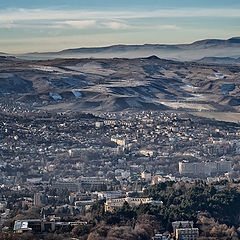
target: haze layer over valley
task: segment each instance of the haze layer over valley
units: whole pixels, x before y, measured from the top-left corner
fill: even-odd
[[[33,59],[37,60],[42,59],[67,58],[132,58],[139,58],[148,57],[152,55],[155,55],[161,58],[182,61],[193,61],[201,59],[207,57],[216,57],[220,58],[229,57],[235,59],[240,57],[240,37],[234,37],[226,40],[216,39],[208,39],[194,42],[190,44],[155,44],[133,45],[118,45],[103,47],[81,48],[71,49],[67,49],[62,51],[56,52],[35,53],[21,54],[15,56],[25,59]]]

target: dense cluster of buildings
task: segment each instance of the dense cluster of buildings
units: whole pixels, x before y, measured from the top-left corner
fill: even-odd
[[[44,208],[44,212],[51,211],[45,207],[54,205],[54,213],[63,211],[74,214],[89,207],[98,199],[107,199],[106,209],[112,210],[117,206],[121,206],[126,199],[142,197],[127,195],[132,192],[140,192],[149,185],[167,181],[193,181],[197,178],[206,179],[210,177],[214,179],[225,178],[239,178],[240,167],[238,159],[240,151],[240,125],[227,124],[196,118],[184,114],[153,112],[136,112],[106,113],[95,116],[88,114],[65,114],[33,113],[25,116],[0,114],[1,135],[0,150],[0,183],[1,189],[8,189],[14,192],[29,192],[13,200],[11,196],[4,195],[0,196],[1,223],[7,219],[10,212],[19,204],[25,208],[36,206]],[[63,193],[65,197],[57,195],[56,191]],[[136,201],[144,204],[144,199]],[[130,201],[130,205],[136,202]]]
[[[150,173],[152,177],[156,175],[164,176],[170,174],[179,177],[188,173],[197,177],[202,174],[208,176],[222,175],[226,173],[237,174],[239,167],[234,158],[240,153],[240,146],[239,141],[240,135],[238,126],[216,126],[206,121],[193,119],[174,113],[144,112],[131,114],[126,112],[118,114],[114,113],[102,114],[97,117],[86,118],[82,117],[65,115],[31,115],[26,118],[2,115],[1,128],[0,170],[1,172],[0,183],[9,186],[17,185],[23,187],[25,182],[30,182],[41,179],[41,183],[50,181],[69,182],[79,181],[81,177],[95,177],[116,180],[121,182],[125,179],[132,181],[141,177],[142,172]],[[149,175],[145,174],[142,178],[149,180]],[[222,157],[226,160],[221,161]]]

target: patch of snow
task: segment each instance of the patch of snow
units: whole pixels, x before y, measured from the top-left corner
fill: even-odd
[[[207,79],[212,80],[216,80],[217,78],[213,76],[207,76]]]
[[[223,79],[228,76],[221,73],[215,73],[215,76],[210,76],[206,77],[210,80],[214,80]]]
[[[36,65],[32,65],[31,67],[37,70],[48,72],[63,72],[61,73],[65,72],[65,71],[57,67],[44,66]]]
[[[192,93],[193,92],[197,91],[199,88],[189,83],[182,82],[184,83],[184,86],[180,87],[186,91],[188,91]]]
[[[62,98],[60,94],[56,93],[54,93],[50,92],[49,95],[55,100],[62,100]]]
[[[72,90],[72,92],[76,98],[82,98],[82,93],[76,90]]]
[[[195,87],[193,84],[185,82],[182,83],[188,86]]]
[[[222,79],[226,76],[225,75],[221,73],[217,73],[215,74],[216,78],[221,79]]]

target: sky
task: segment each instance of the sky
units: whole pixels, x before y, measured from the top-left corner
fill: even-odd
[[[240,36],[240,0],[66,0],[0,0],[0,52],[14,53],[35,52],[57,51],[70,48],[91,47],[95,47],[122,44],[129,44],[162,43],[172,44],[179,43],[189,43],[197,40],[213,38],[225,39]]]

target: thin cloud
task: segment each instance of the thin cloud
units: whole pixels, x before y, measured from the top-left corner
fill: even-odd
[[[10,29],[16,27],[16,23],[15,25],[14,22],[12,20],[8,19],[0,21],[0,29]]]
[[[17,25],[10,22],[6,22],[8,23],[0,23],[0,29],[11,29],[16,27]]]
[[[156,29],[161,30],[177,30],[182,29],[178,26],[176,25],[159,25],[155,27]]]
[[[47,28],[51,28],[64,29],[69,28],[69,27],[82,30],[87,29],[93,28],[96,29],[105,29],[118,30],[122,30],[129,29],[131,26],[123,22],[119,22],[106,20],[85,20],[75,21],[72,20],[68,21],[62,21],[55,23],[53,20],[47,27]],[[47,26],[42,26],[45,27]]]
[[[75,21],[97,19],[129,19],[152,18],[181,18],[204,17],[210,17],[233,18],[240,18],[240,9],[201,9],[180,9],[148,11],[93,11],[85,10],[87,11],[79,10],[59,10],[37,9],[18,9],[4,10],[0,11],[0,22],[15,22],[22,21],[57,20]]]
[[[104,26],[113,30],[124,30],[130,28],[130,26],[124,23],[116,22],[107,22],[103,24]]]
[[[64,26],[68,26],[79,29],[88,29],[92,27],[95,27],[96,25],[96,20],[82,20],[80,21],[65,21],[60,24],[61,27],[61,25]]]

